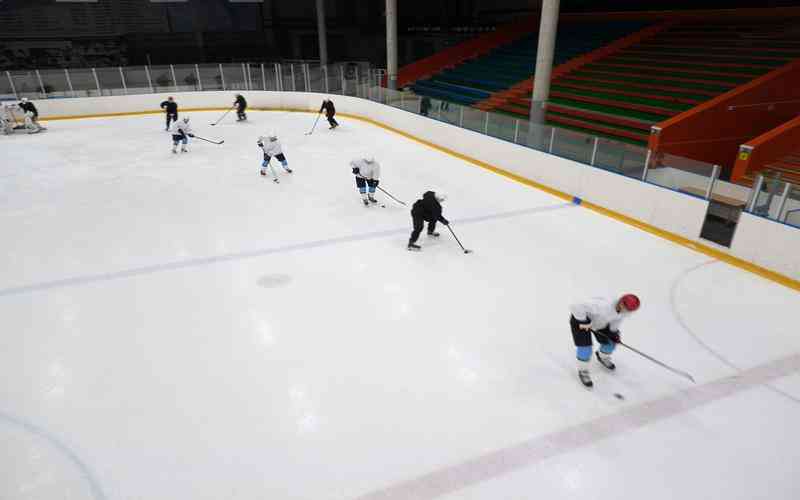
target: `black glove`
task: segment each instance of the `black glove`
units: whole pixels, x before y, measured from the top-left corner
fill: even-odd
[[[259,141],[257,144],[259,147],[263,147],[263,143]]]
[[[615,343],[621,343],[620,332],[618,332],[610,331],[608,336],[611,341]]]
[[[360,172],[360,168],[358,167],[352,167],[352,172],[354,175],[358,175]]]
[[[194,138],[195,136],[195,135],[190,133],[190,134],[187,135],[191,138]]]
[[[449,221],[445,219],[443,219],[442,222],[445,226],[449,226]]]

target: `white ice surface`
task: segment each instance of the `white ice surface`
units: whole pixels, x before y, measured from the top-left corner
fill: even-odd
[[[644,307],[623,325],[624,341],[692,373],[701,385],[800,351],[796,319],[800,298],[795,292],[362,122],[345,119],[333,133],[322,127],[307,137],[313,114],[253,112],[249,123],[208,126],[219,114],[193,113],[196,134],[226,141],[221,147],[194,140],[187,155],[173,155],[160,116],[51,122],[45,134],[0,137],[0,319],[0,498],[217,499],[345,499],[364,495],[479,456],[687,390],[687,382],[626,351],[617,354],[618,372],[609,375],[594,365],[595,391],[587,392],[576,380],[567,304],[582,297],[636,291]],[[788,471],[797,460],[799,404],[774,390],[760,386],[579,449],[454,492],[447,498],[716,498],[760,498],[768,482],[771,499],[798,499],[799,478]],[[361,206],[348,164],[353,154],[372,152],[384,167],[380,186],[410,204],[427,188],[447,191],[445,214],[472,255],[463,254],[444,226],[439,241],[421,237],[422,253],[405,251],[410,225],[408,210],[377,193],[386,208]],[[256,137],[277,129],[294,174],[281,173],[278,185],[258,175],[260,156]],[[797,399],[800,392],[796,373],[770,385]]]

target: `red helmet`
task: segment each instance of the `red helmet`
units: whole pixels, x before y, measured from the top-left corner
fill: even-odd
[[[640,306],[640,300],[636,295],[632,294],[625,294],[620,298],[620,302],[626,310],[632,312],[637,310]]]

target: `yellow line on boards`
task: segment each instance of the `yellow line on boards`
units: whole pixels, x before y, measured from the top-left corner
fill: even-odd
[[[794,279],[721,251],[609,209],[581,199],[580,206],[601,214],[689,249],[716,259],[794,290],[800,291],[800,281]],[[392,132],[419,143],[527,186],[532,187],[567,201],[573,201],[573,196],[531,180],[490,164],[420,138],[372,119],[346,113],[338,113],[339,115],[365,122]],[[137,116],[163,113],[162,109],[149,111],[110,113],[75,116],[60,116],[41,118],[41,121],[112,117]],[[318,114],[318,111],[298,108],[250,108],[251,110],[264,111],[299,112]],[[225,111],[231,108],[187,108],[181,110],[181,113],[207,111]]]

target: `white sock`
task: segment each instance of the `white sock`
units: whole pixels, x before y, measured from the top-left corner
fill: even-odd
[[[576,361],[576,365],[579,372],[583,371],[587,373],[587,374],[590,373],[590,365],[589,361],[584,361],[577,359]]]

